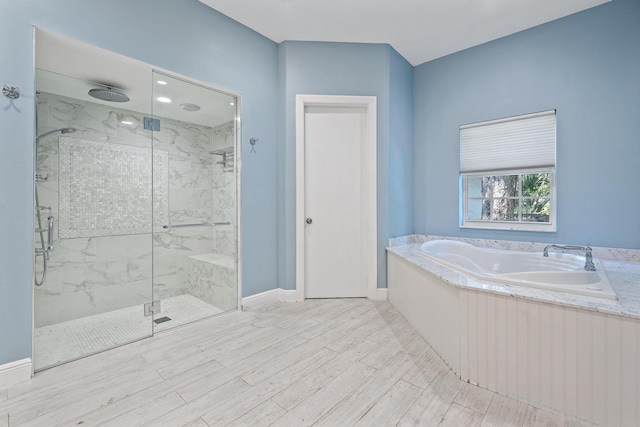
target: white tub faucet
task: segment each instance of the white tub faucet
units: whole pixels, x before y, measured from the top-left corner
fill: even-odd
[[[563,245],[550,244],[546,246],[543,251],[543,256],[548,258],[548,250],[551,248],[555,248],[563,250],[585,250],[585,263],[584,270],[589,271],[597,271],[594,262],[593,263],[592,249],[588,243],[587,246]]]

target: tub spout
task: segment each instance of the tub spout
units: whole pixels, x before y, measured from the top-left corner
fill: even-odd
[[[584,270],[589,271],[597,271],[594,262],[593,263],[592,249],[588,243],[587,246],[563,245],[558,245],[552,244],[546,246],[543,251],[543,256],[548,258],[548,250],[551,248],[555,248],[563,250],[585,250],[585,263]]]

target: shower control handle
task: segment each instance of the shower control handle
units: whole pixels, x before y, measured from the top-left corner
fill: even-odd
[[[48,241],[47,250],[53,250],[54,248],[53,241],[54,243],[54,223],[55,219],[53,215],[48,216]]]
[[[308,224],[311,224],[312,223],[312,219],[310,218],[306,218],[306,221],[304,221]]]

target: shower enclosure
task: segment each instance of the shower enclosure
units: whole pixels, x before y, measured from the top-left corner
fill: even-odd
[[[145,69],[148,87],[118,87],[55,72],[55,63],[42,59],[36,71],[37,104],[36,171],[34,337],[34,366],[40,370],[149,336],[161,331],[238,308],[237,160],[236,155],[238,100],[235,96],[149,68]],[[45,47],[57,40],[50,33],[37,34]],[[112,80],[127,81],[125,69],[122,76]]]

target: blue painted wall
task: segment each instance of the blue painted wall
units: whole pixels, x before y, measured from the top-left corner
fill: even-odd
[[[277,287],[295,289],[295,94],[373,95],[378,96],[378,287],[386,287],[384,251],[388,238],[414,232],[487,238],[548,241],[636,248],[640,247],[640,197],[636,194],[640,173],[640,1],[620,0],[413,68],[388,45],[292,42],[278,45],[194,0],[111,0],[107,2],[23,0],[0,2],[0,16],[5,17],[0,28],[0,83],[20,86],[23,96],[12,105],[0,96],[1,155],[0,164],[0,364],[31,356],[33,203],[33,55],[32,26],[38,26],[240,94],[243,100],[242,133],[242,220],[244,297]],[[558,109],[558,232],[553,234],[462,230],[458,229],[458,124],[553,108]],[[248,138],[260,138],[255,154],[249,152]]]
[[[378,287],[386,287],[386,265],[384,249],[391,232],[409,234],[412,227],[410,193],[404,197],[391,194],[390,189],[411,187],[411,152],[412,66],[388,45],[373,44],[305,42],[284,42],[279,47],[279,60],[281,81],[279,107],[283,119],[279,152],[279,184],[281,188],[279,221],[280,286],[286,289],[295,289],[295,98],[297,94],[377,96],[377,170],[378,226]],[[391,201],[397,204],[390,208]]]
[[[395,237],[407,235],[413,233],[413,126],[413,67],[400,55],[395,50],[390,49],[389,127],[388,167],[388,186],[387,190],[388,200],[384,207],[388,210],[387,215],[388,228],[387,237]]]
[[[640,179],[640,2],[636,0],[616,0],[604,5],[501,39],[423,64],[415,68],[414,149],[414,228],[417,233],[484,238],[568,243],[630,248],[640,248],[640,197],[638,190]],[[459,125],[473,122],[557,108],[557,233],[506,232],[460,229],[458,180],[459,162]]]
[[[4,96],[0,97],[1,152],[0,157],[0,312],[0,364],[31,357],[32,311],[33,205],[33,145],[34,101],[33,26],[59,33],[237,93],[242,96],[242,181],[243,295],[247,296],[277,287],[276,217],[277,213],[277,142],[277,114],[273,107],[277,98],[277,45],[264,37],[216,12],[195,0],[111,0],[102,2],[78,0],[21,0],[0,2],[0,83],[19,86],[23,95],[11,105]],[[261,139],[256,153],[249,153],[249,137]]]

